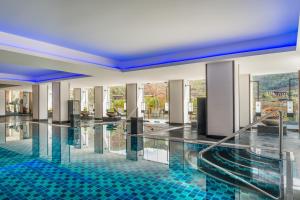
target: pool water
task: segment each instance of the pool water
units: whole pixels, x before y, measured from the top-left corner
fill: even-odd
[[[1,124],[0,131],[0,199],[106,199],[173,199],[211,199],[215,200],[248,199],[269,199],[259,193],[232,185],[205,174],[192,164],[191,160],[197,161],[197,157],[186,152],[193,151],[200,151],[206,145],[184,143],[184,142],[131,136],[127,136],[118,128],[112,128],[105,125],[99,125],[92,127],[73,128],[25,122],[17,125]]]

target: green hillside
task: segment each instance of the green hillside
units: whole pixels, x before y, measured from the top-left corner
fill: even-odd
[[[283,74],[277,74],[265,75],[253,76],[253,81],[259,81],[260,83],[260,91],[276,90],[281,88],[288,87],[289,83],[289,79],[298,78],[298,74],[296,73],[287,73]],[[291,82],[291,86],[297,86],[298,84],[298,80],[294,80]]]

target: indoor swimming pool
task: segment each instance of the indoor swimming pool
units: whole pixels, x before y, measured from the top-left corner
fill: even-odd
[[[206,199],[223,200],[242,199],[257,200],[270,198],[210,166],[199,159],[198,152],[208,146],[204,144],[190,143],[178,140],[160,139],[147,137],[126,135],[122,127],[113,124],[103,125],[93,125],[77,128],[65,126],[50,125],[45,123],[19,122],[21,123],[0,123],[0,199],[113,199],[147,199],[151,200],[162,199]],[[207,159],[220,165],[275,196],[281,196],[281,182],[280,171],[282,167],[280,162],[275,159],[264,159],[242,149],[236,149],[225,147],[218,147],[207,154]]]

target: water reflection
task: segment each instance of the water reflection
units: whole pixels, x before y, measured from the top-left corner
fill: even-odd
[[[162,173],[166,173],[165,176],[169,177],[173,180],[180,180],[190,186],[206,191],[204,199],[213,199],[211,195],[216,193],[216,186],[219,186],[218,190],[223,192],[229,197],[226,199],[239,199],[240,190],[235,190],[213,178],[206,176],[202,173],[195,173],[199,161],[197,155],[203,146],[194,144],[189,144],[182,142],[142,137],[134,135],[126,135],[121,127],[114,125],[100,125],[81,127],[76,127],[78,128],[38,123],[25,122],[17,124],[0,124],[0,146],[9,150],[23,154],[28,154],[36,158],[41,158],[50,161],[55,164],[83,166],[88,168],[93,167],[94,172],[104,166],[108,166],[106,170],[114,170],[111,174],[120,175],[125,170],[131,170],[149,165],[151,170],[155,171],[156,168],[160,168]],[[141,177],[148,175],[149,171],[139,170]],[[116,169],[109,169],[112,165]],[[156,180],[156,173],[152,178]],[[151,161],[151,165],[150,162],[143,162],[143,160]],[[185,175],[187,170],[190,175]],[[106,158],[108,162],[101,162],[105,160]],[[127,172],[124,176],[127,178]],[[112,156],[112,160],[108,159]]]
[[[95,130],[94,135],[94,152],[99,154],[103,154],[104,152],[104,133],[105,131],[106,133],[106,129],[104,132],[103,128],[105,129],[105,127],[101,126],[96,126],[94,130]]]
[[[89,126],[85,127],[70,127],[55,125],[49,125],[45,123],[23,122],[24,123],[10,124],[0,124],[0,144],[10,143],[10,142],[14,141],[19,145],[21,141],[26,140],[33,142],[26,144],[31,146],[28,150],[33,157],[38,157],[46,159],[55,163],[68,163],[80,159],[84,159],[84,156],[90,154],[95,154],[102,155],[108,153],[119,154],[128,160],[137,161],[141,159],[157,162],[165,164],[169,164],[169,159],[174,160],[172,152],[170,155],[169,151],[173,151],[177,153],[182,151],[182,149],[176,150],[179,146],[166,140],[162,140],[125,135],[122,127],[113,124],[109,125],[97,125],[93,127]],[[16,148],[16,151],[20,151],[21,154],[23,149]],[[16,145],[9,148],[18,147]]]
[[[5,144],[6,142],[6,124],[5,123],[1,123],[0,126],[0,144]]]
[[[70,149],[71,145],[68,144],[68,127],[52,126],[52,162],[57,163],[67,163],[71,161],[71,159],[70,155],[71,151]]]
[[[6,141],[13,141],[20,140],[31,139],[32,137],[32,135],[31,124],[27,123],[12,123],[4,124],[6,123],[1,123],[0,129],[1,127],[1,133],[6,135]]]
[[[169,162],[169,141],[163,140],[152,139],[148,138],[144,138],[144,159],[146,160],[168,164]]]

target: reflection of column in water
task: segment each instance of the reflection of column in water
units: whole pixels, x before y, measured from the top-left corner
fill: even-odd
[[[97,153],[102,154],[104,153],[103,136],[103,126],[101,125],[97,125],[95,126],[94,137],[94,152]]]
[[[9,133],[10,135],[10,130],[8,124],[6,124],[5,127],[5,137],[9,137],[10,136]]]
[[[48,159],[51,159],[52,157],[52,125],[48,124],[47,128],[48,142],[47,148],[48,146],[47,153]]]
[[[103,131],[103,150],[104,152],[109,151],[110,151],[110,131],[107,130],[107,125],[102,125]]]
[[[0,126],[0,144],[2,144],[6,143],[6,124],[5,123],[1,123]]]
[[[40,153],[39,155],[40,148],[39,139],[39,124],[35,123],[33,123],[32,126],[32,156],[35,157],[39,157]]]
[[[28,123],[21,123],[23,124],[19,125],[20,131],[20,135],[22,132],[23,138],[24,139],[28,139],[32,138],[32,133],[30,132],[30,128],[28,127],[32,126]]]
[[[79,127],[68,127],[68,145],[74,146],[75,148],[80,149],[81,147],[81,128]]]
[[[44,158],[48,156],[48,124],[41,124],[43,123],[39,124],[39,137],[40,157],[44,157]]]
[[[169,141],[169,168],[177,170],[179,169],[183,170],[184,168],[184,144],[183,142],[175,141]]]
[[[69,163],[70,161],[70,147],[68,144],[68,127],[66,127],[52,126],[52,161],[56,163]]]
[[[61,139],[61,163],[69,163],[70,161],[70,146],[68,144],[68,127],[60,127]]]
[[[127,135],[126,140],[126,159],[129,160],[137,161],[138,159],[138,155],[139,151],[143,150],[143,139],[142,137],[134,136]]]
[[[89,137],[88,128],[84,127],[83,126],[83,130],[81,132],[81,148],[84,148],[89,146]]]
[[[18,133],[19,135],[19,139],[22,140],[27,138],[24,138],[24,133],[21,127],[16,125],[13,126],[13,131]]]
[[[61,128],[57,126],[52,126],[52,162],[57,163],[61,163],[61,134],[60,134],[61,132]]]
[[[30,122],[27,127],[27,130],[29,134],[29,138],[32,138],[32,125]]]
[[[12,129],[9,124],[8,126],[7,124],[7,131],[8,129],[7,136],[11,137],[12,135]]]

